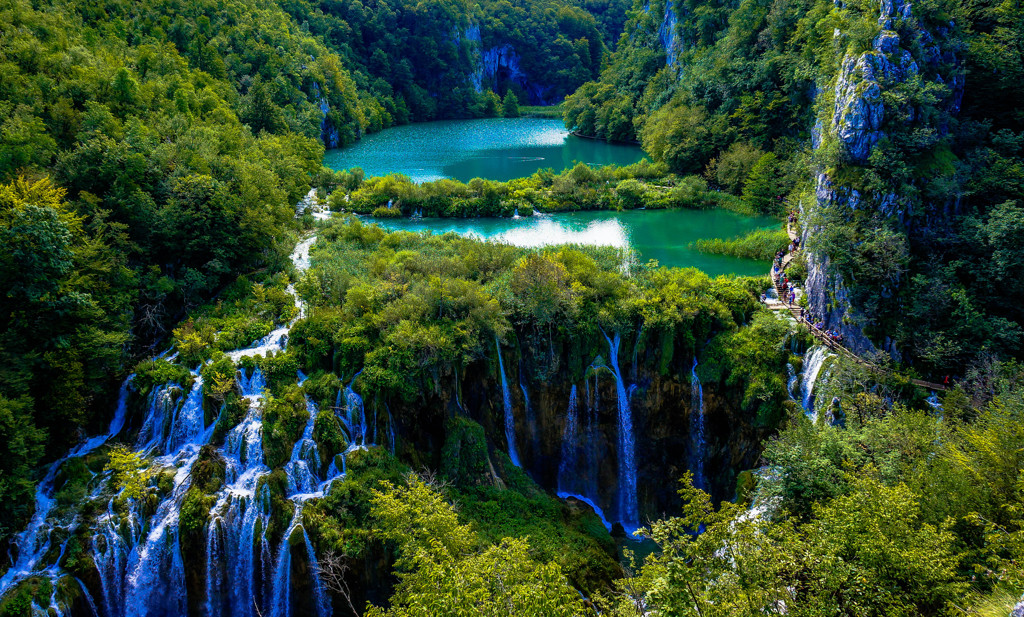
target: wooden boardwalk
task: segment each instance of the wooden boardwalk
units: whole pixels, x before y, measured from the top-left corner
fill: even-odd
[[[788,311],[795,321],[805,327],[816,340],[834,352],[849,359],[879,375],[888,375],[892,372],[863,358],[833,339],[823,331],[817,328],[801,315],[801,307],[797,304],[787,302],[779,286],[779,277],[775,273],[773,264],[770,274],[778,301],[771,300],[765,304],[769,310],[780,312]],[[936,391],[944,391],[948,388],[942,384],[915,379],[910,382],[917,386]],[[794,252],[787,252],[782,261],[780,275],[794,258]],[[799,237],[792,225],[787,222],[787,231],[791,241],[796,241]]]

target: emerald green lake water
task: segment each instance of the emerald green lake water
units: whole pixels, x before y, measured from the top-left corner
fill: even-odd
[[[691,242],[704,238],[731,238],[760,228],[777,227],[780,222],[768,217],[747,217],[723,210],[642,210],[621,212],[599,211],[539,215],[509,219],[496,218],[480,219],[386,219],[373,221],[386,229],[440,233],[453,232],[466,236],[503,242],[522,247],[534,247],[570,243],[598,246],[609,246],[638,251],[641,264],[652,258],[666,266],[698,268],[709,274],[766,275],[771,263],[730,257],[702,254],[687,247]]]
[[[368,177],[399,173],[409,176],[415,183],[450,178],[467,181],[477,177],[502,181],[531,175],[539,169],[552,168],[557,172],[580,162],[595,165],[628,165],[641,160],[645,154],[638,146],[615,144],[580,138],[568,134],[561,120],[520,118],[441,121],[413,124],[395,127],[367,136],[352,146],[326,151],[323,165],[336,170],[361,167]]]

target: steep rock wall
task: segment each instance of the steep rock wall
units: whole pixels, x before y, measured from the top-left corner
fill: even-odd
[[[554,87],[550,84],[541,84],[521,68],[522,58],[513,45],[506,42],[499,42],[486,47],[482,39],[479,25],[471,25],[463,32],[456,36],[456,41],[465,40],[470,46],[470,52],[475,68],[469,79],[478,93],[487,89],[500,92],[510,87],[515,87],[527,94],[529,105],[551,105],[557,103],[553,95]]]
[[[822,148],[823,140],[834,140],[850,168],[867,164],[873,150],[885,136],[883,129],[887,114],[901,111],[913,122],[918,111],[909,106],[898,109],[887,109],[884,93],[896,85],[921,75],[922,70],[910,49],[919,50],[920,60],[929,66],[932,79],[941,84],[945,83],[937,71],[941,68],[953,68],[948,99],[943,103],[952,114],[958,112],[963,93],[963,78],[956,55],[942,51],[932,35],[912,21],[912,6],[908,0],[881,0],[878,22],[882,29],[872,42],[872,49],[858,54],[844,54],[832,90],[832,109],[822,110],[812,133],[814,149]],[[815,237],[820,231],[817,215],[828,209],[847,217],[857,210],[866,210],[876,217],[896,220],[904,227],[907,223],[907,205],[900,196],[892,193],[868,195],[837,182],[830,171],[821,170],[816,173],[814,199],[800,204],[804,246],[809,246],[806,292],[812,313],[822,318],[827,328],[841,331],[849,346],[859,353],[874,352],[880,347],[896,359],[901,355],[888,338],[873,342],[863,333],[867,318],[851,300],[847,283],[833,267],[827,254],[813,251]],[[943,134],[947,127],[937,125],[936,130]],[[838,40],[845,35],[837,29],[835,35]],[[945,36],[946,30],[941,28],[937,36]],[[896,289],[884,291],[894,295]]]

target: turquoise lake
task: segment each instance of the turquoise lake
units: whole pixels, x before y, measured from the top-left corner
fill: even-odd
[[[516,218],[448,219],[429,218],[419,219],[369,219],[386,229],[440,233],[452,232],[471,237],[502,242],[523,247],[537,247],[569,243],[597,246],[608,246],[638,251],[641,264],[653,259],[666,266],[699,268],[710,275],[766,275],[770,266],[769,262],[706,254],[690,249],[689,244],[701,238],[732,238],[760,228],[777,227],[780,223],[771,217],[747,217],[723,210],[636,210],[623,212],[599,211],[547,214]]]
[[[410,124],[391,128],[367,136],[352,146],[326,151],[323,165],[336,170],[361,167],[368,177],[399,173],[409,176],[415,183],[450,178],[467,181],[477,177],[502,181],[531,175],[539,169],[549,168],[560,171],[579,162],[595,165],[629,165],[644,158],[644,152],[637,146],[580,138],[569,134],[560,119],[493,118],[489,119],[443,121]]]

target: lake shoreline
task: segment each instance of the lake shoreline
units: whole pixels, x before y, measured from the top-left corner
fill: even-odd
[[[543,168],[557,172],[581,162],[594,166],[632,164],[648,156],[635,144],[614,143],[586,138],[577,139],[566,130],[560,118],[523,117],[433,121],[391,127],[369,135],[349,146],[325,151],[322,165],[336,171],[359,167],[369,176],[381,176],[396,173],[405,175],[419,183],[448,178],[466,182],[474,178],[505,181],[528,176]]]

